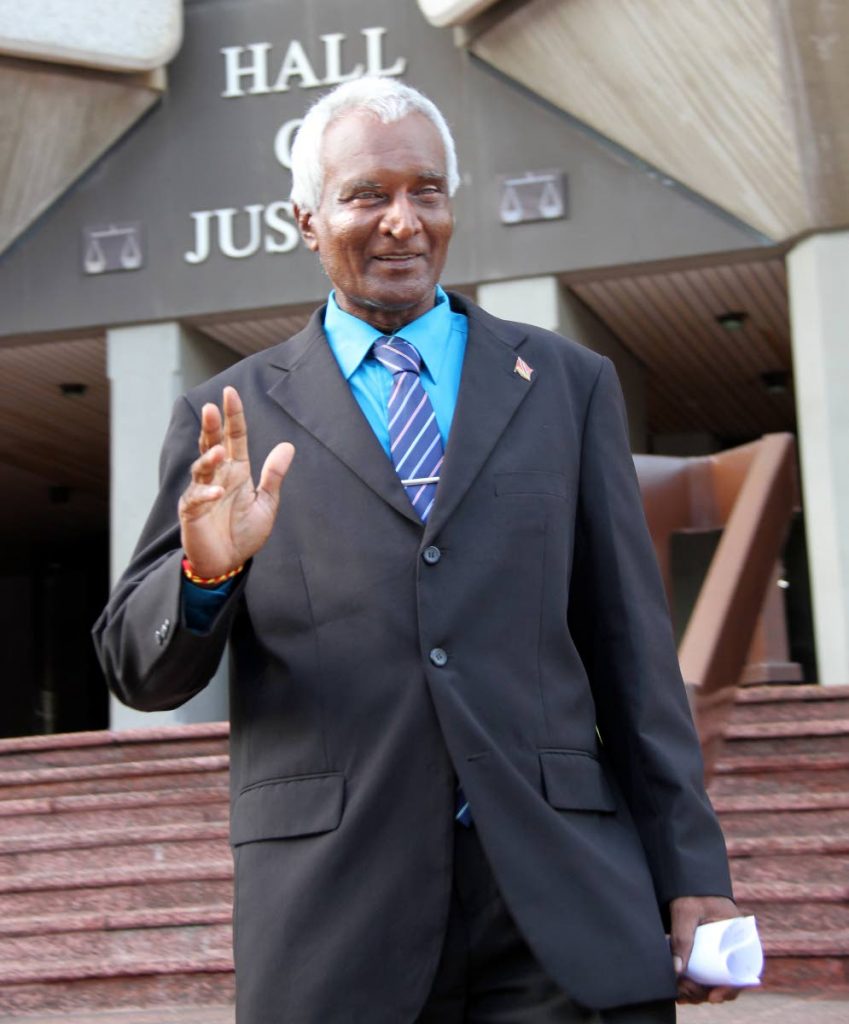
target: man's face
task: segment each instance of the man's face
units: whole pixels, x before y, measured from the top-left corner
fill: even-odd
[[[423,115],[416,112],[387,125],[367,111],[353,111],[327,126],[322,143],[323,191],[318,209],[311,213],[295,210],[305,243],[318,254],[333,285],[341,308],[389,334],[433,307],[435,286],[441,274],[453,228],[452,204],[448,194],[444,147],[436,127]]]

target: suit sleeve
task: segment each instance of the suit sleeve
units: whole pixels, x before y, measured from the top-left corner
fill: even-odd
[[[184,621],[180,533],[177,511],[179,497],[189,481],[190,466],[196,456],[199,418],[187,400],[181,397],[175,405],[160,461],[160,489],[129,565],[114,588],[107,605],[93,628],[94,643],[109,687],[122,702],[141,711],[167,710],[181,705],[205,687],[218,667],[245,581],[246,571],[202,635],[191,630]]]
[[[612,363],[605,359],[589,401],[583,433],[579,500],[570,601],[570,628],[590,678],[601,742],[640,833],[661,907],[674,898],[687,895],[731,895],[731,887],[724,839],[704,788],[701,755],[682,680],[665,595],[645,519],[628,438],[623,399]]]

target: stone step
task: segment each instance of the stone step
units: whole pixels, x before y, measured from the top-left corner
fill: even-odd
[[[725,731],[724,736],[727,742],[748,739],[785,739],[816,737],[849,737],[849,719],[837,717],[824,719],[820,718],[797,718],[787,721],[761,721],[748,723],[730,724]]]
[[[735,891],[736,899],[750,903],[771,903],[780,902],[786,904],[815,903],[823,904],[832,903],[846,903],[849,899],[849,882],[845,879],[822,879],[818,881],[801,882],[792,880],[771,880],[742,882]]]
[[[723,771],[711,780],[708,791],[714,803],[721,797],[769,796],[777,794],[802,795],[820,791],[849,792],[849,767],[825,770],[797,766],[780,770],[753,771],[749,770]]]
[[[768,951],[762,982],[764,990],[771,992],[816,993],[824,997],[831,995],[837,997],[849,994],[849,970],[845,953],[829,954],[829,945],[819,941],[818,935],[804,942],[798,940],[775,943],[772,951]],[[818,1024],[815,1007],[805,1007],[804,1016],[773,1017],[777,1024]],[[783,945],[793,948],[801,945],[803,952],[794,952],[784,955],[774,950]]]
[[[16,836],[65,835],[79,830],[173,823],[227,821],[229,814],[229,787],[216,784],[195,789],[175,789],[99,794],[72,795],[49,798],[26,798],[16,801],[0,802],[0,821],[3,833],[14,831]]]
[[[60,910],[64,913],[114,912],[140,909],[192,905],[212,905],[232,902],[232,860],[228,858],[184,864],[173,864],[119,868],[92,869],[0,878],[0,917],[49,916]]]
[[[85,764],[46,768],[12,770],[0,774],[0,800],[90,793],[145,788],[174,788],[194,785],[201,786],[225,780],[229,767],[229,757],[224,754],[196,757],[172,758],[89,765]]]
[[[129,846],[139,843],[162,843],[169,842],[182,843],[188,841],[227,838],[227,821],[199,822],[182,822],[178,823],[129,826],[123,823],[117,827],[96,829],[75,829],[58,832],[22,833],[12,832],[0,836],[0,857],[33,852],[81,850],[100,850],[115,847]],[[15,828],[14,818],[9,824],[10,830]]]
[[[735,814],[744,813],[754,814],[764,812],[781,811],[791,813],[818,810],[843,810],[849,808],[849,791],[837,790],[814,791],[809,787],[800,791],[788,792],[786,788],[780,788],[771,792],[738,793],[734,792],[718,794],[711,792],[711,797],[714,808],[721,815],[728,815],[731,820]],[[833,782],[829,776],[828,783]]]
[[[223,958],[231,956],[232,929],[229,916],[220,923],[203,922],[198,924],[140,928],[133,924],[126,928],[113,928],[94,931],[69,931],[7,936],[0,934],[0,975],[4,964],[13,962],[39,964],[53,960],[65,963],[78,962],[84,966],[107,960],[117,966],[129,961],[148,958],[153,955],[160,959],[172,958],[182,960],[197,956]]]
[[[198,791],[212,785],[226,785],[230,777],[226,766],[220,770],[208,770],[200,773],[188,768],[169,773],[143,775],[128,780],[119,776],[101,779],[62,781],[21,785],[14,790],[0,790],[0,813],[6,801],[29,798],[48,799],[55,797],[76,795],[137,792],[170,788],[190,789]]]
[[[835,992],[849,993],[849,931],[795,930],[775,927],[763,937],[766,962],[763,980],[764,988],[775,991],[834,993]],[[805,1019],[816,1024],[816,1016],[812,1015]]]
[[[68,766],[81,763],[90,764],[140,760],[227,753],[229,742],[229,723],[224,722],[115,731],[102,731],[52,735],[20,737],[0,740],[0,775],[7,770]]]
[[[849,693],[837,699],[796,701],[781,700],[767,701],[759,703],[742,703],[738,701],[732,708],[729,718],[730,725],[737,725],[791,721],[800,722],[812,719],[849,719]]]
[[[109,744],[100,746],[62,747],[54,749],[0,753],[0,779],[6,773],[12,771],[31,771],[47,768],[73,767],[83,765],[116,764],[149,760],[162,760],[189,757],[214,756],[229,756],[229,739],[225,738],[203,737],[124,745]]]
[[[767,880],[743,882],[735,885],[735,898],[742,912],[755,914],[762,937],[783,931],[814,932],[839,932],[849,936],[849,884],[842,880],[813,882]],[[849,945],[842,952],[849,958]]]
[[[849,719],[840,718],[832,720],[814,720],[729,724],[724,731],[723,759],[744,757],[748,755],[767,756],[779,753],[786,758],[798,755],[843,754],[849,758]]]
[[[99,1011],[144,1006],[167,1015],[178,1005],[227,1007],[234,1000],[231,949],[232,863],[227,840],[229,808],[228,728],[221,725],[0,740],[0,1020],[38,1013],[64,1020],[77,1011],[85,1020]]]
[[[770,957],[791,956],[830,956],[846,958],[849,954],[849,931],[826,932],[786,929],[782,930],[775,930],[764,942],[765,953]]]
[[[740,899],[738,905],[742,912],[755,914],[760,932],[765,937],[776,931],[789,930],[824,935],[832,933],[849,934],[849,907],[845,903],[818,903],[750,902]],[[847,957],[847,967],[849,967],[849,946],[841,948],[840,955]]]
[[[722,827],[728,840],[739,837],[756,836],[778,837],[787,835],[801,837],[843,835],[849,842],[849,809],[837,809],[828,808],[793,812],[764,810],[760,812],[723,813],[721,821]]]
[[[59,872],[72,865],[79,868],[88,866],[102,868],[113,866],[135,867],[140,865],[189,863],[226,858],[229,853],[228,834],[229,830],[227,822],[177,824],[74,832],[61,835],[0,837],[0,878],[14,875]]]
[[[206,957],[166,958],[149,958],[116,962],[104,960],[96,964],[57,961],[37,964],[12,962],[0,965],[0,1014],[68,1013],[134,1007],[146,1008],[209,1005],[219,1006],[234,1001],[234,983],[231,958],[212,954]]]
[[[754,753],[744,753],[729,745],[717,761],[714,769],[715,777],[711,784],[712,788],[718,782],[720,777],[730,775],[750,775],[760,777],[767,777],[777,773],[809,778],[814,781],[816,773],[828,773],[841,772],[849,769],[849,753],[842,751],[827,750],[819,752],[791,753],[784,752],[780,746],[778,751],[763,749]]]
[[[828,855],[849,853],[849,833],[843,832],[825,835],[792,835],[725,836],[729,857],[734,858],[785,855]]]
[[[0,1014],[0,1024],[55,1024],[59,1021],[63,1024],[235,1024],[235,1007],[231,1002],[229,1005],[181,1006],[163,1006],[153,1010],[130,1008],[98,1010],[87,1010],[80,1012],[63,1012],[60,1017],[49,1013],[23,1016]],[[741,1024],[736,1020],[729,1020],[724,1024]],[[750,1020],[744,1024],[754,1024]]]
[[[0,937],[40,935],[77,932],[82,933],[134,928],[143,929],[214,924],[229,924],[231,920],[232,904],[228,901],[214,904],[194,904],[111,911],[67,913],[61,912],[39,916],[7,917],[0,919]]]
[[[849,685],[835,686],[824,686],[813,684],[779,684],[775,685],[755,685],[739,687],[736,694],[736,702],[737,706],[755,704],[815,704],[821,702],[825,705],[831,702],[849,699]]]
[[[731,870],[736,890],[742,883],[753,882],[773,883],[782,881],[813,883],[836,881],[849,879],[849,851],[843,854],[833,854],[811,853],[776,855],[763,854],[750,857],[739,856],[731,858]]]

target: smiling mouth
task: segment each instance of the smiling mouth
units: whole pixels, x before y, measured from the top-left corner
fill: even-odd
[[[409,263],[420,258],[424,254],[416,253],[399,253],[395,254],[390,254],[378,255],[374,257],[378,261],[389,264],[399,264],[401,265]]]

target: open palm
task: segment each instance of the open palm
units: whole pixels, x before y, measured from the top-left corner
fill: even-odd
[[[249,459],[247,429],[242,402],[235,388],[225,387],[222,397],[222,411],[212,403],[203,406],[201,416],[200,455],[191,468],[191,481],[179,501],[179,514],[183,549],[196,575],[206,578],[218,577],[242,565],[262,547],[271,532],[278,510],[280,487],[294,456],[294,446],[285,442],[278,444],[268,455],[263,465],[258,486],[254,486]]]

